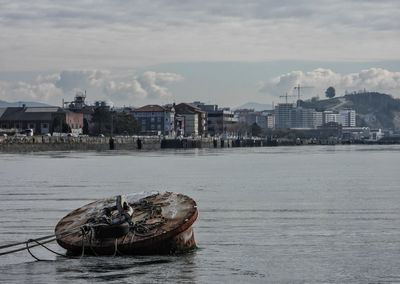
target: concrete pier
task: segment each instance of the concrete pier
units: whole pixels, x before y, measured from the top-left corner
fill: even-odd
[[[72,150],[81,151],[88,151],[92,150],[96,151],[117,150],[147,150],[170,149],[210,148],[248,147],[274,146],[269,143],[261,139],[231,139],[209,138],[184,138],[180,139],[164,138],[153,136],[113,137],[111,140],[110,137],[59,137],[45,136],[23,137],[9,136],[11,137],[0,137],[0,152],[25,152],[48,151],[68,151]]]

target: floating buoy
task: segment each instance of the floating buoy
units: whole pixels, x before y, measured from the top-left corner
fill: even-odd
[[[147,193],[133,194],[105,199],[95,201],[73,211],[61,219],[54,229],[58,244],[67,250],[69,254],[117,255],[139,255],[179,253],[191,250],[196,247],[192,226],[198,215],[196,202],[188,196],[182,194],[169,192],[159,193]],[[67,234],[64,232],[73,232]]]

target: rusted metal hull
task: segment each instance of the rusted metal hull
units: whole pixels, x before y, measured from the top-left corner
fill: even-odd
[[[157,193],[139,194],[124,196],[133,209],[132,222],[138,226],[124,236],[114,239],[98,239],[90,232],[86,232],[79,230],[71,234],[64,233],[80,227],[86,224],[90,219],[99,214],[102,208],[111,205],[114,200],[113,198],[95,201],[73,211],[59,221],[55,229],[57,237],[57,242],[71,254],[81,254],[83,249],[85,254],[102,255],[111,255],[113,254],[128,255],[168,254],[185,252],[196,248],[192,225],[196,220],[198,215],[197,206],[194,200],[185,195],[168,192],[163,193]]]

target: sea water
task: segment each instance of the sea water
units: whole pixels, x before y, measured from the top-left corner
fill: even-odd
[[[107,257],[85,257],[81,259],[65,259],[41,248],[31,249],[36,256],[47,261],[36,261],[25,251],[0,257],[0,283],[232,283],[365,283],[400,282],[400,146],[341,146],[314,146],[216,149],[168,150],[152,152],[122,151],[92,152],[47,152],[27,154],[0,154],[0,245],[51,234],[57,222],[70,211],[94,200],[115,195],[146,191],[174,191],[189,195],[198,202],[199,216],[193,227],[199,250],[183,255],[163,256]],[[49,246],[61,253],[66,252],[55,243]]]

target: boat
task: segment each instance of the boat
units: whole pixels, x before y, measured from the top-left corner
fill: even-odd
[[[59,245],[67,250],[68,254],[75,255],[79,254],[98,255],[142,255],[183,253],[196,248],[192,225],[198,217],[197,204],[193,199],[183,194],[171,192],[150,192],[125,195],[98,200],[72,211],[60,220],[55,228],[56,239]]]

